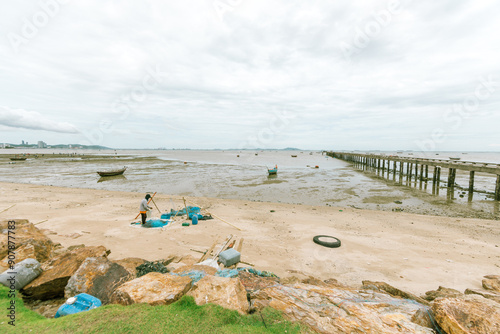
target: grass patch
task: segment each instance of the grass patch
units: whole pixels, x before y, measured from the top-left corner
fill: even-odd
[[[119,305],[106,305],[93,310],[63,317],[56,319],[47,319],[37,313],[26,308],[21,298],[15,296],[16,316],[15,327],[8,324],[10,318],[6,317],[11,300],[8,296],[9,289],[0,284],[0,310],[4,313],[0,317],[0,333],[52,333],[57,334],[66,333],[70,334],[85,333],[114,333],[118,334],[127,333],[232,333],[310,333],[305,326],[286,321],[278,311],[268,307],[262,311],[263,322],[260,313],[242,316],[238,312],[226,309],[213,304],[198,306],[192,297],[185,296],[178,301],[168,306],[157,306],[153,307],[146,304],[135,304],[127,307]]]

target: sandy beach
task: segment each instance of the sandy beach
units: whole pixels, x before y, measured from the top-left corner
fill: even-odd
[[[56,187],[1,182],[0,211],[10,208],[0,214],[0,219],[25,218],[36,224],[54,241],[65,247],[79,244],[104,246],[111,250],[110,259],[133,257],[156,260],[172,255],[190,255],[198,259],[201,255],[191,249],[203,251],[210,247],[218,236],[220,242],[230,234],[244,238],[242,260],[254,264],[257,269],[272,271],[281,277],[310,275],[323,279],[334,278],[347,285],[359,286],[362,280],[383,281],[403,290],[417,294],[443,286],[462,291],[467,288],[480,288],[482,276],[489,274],[500,274],[500,226],[497,221],[417,215],[400,212],[383,212],[340,207],[313,206],[249,201],[186,197],[190,205],[196,204],[241,229],[241,231],[218,219],[202,221],[196,226],[182,227],[180,220],[162,229],[141,228],[130,224],[138,213],[138,206],[145,193]],[[154,200],[162,212],[170,210],[172,200],[179,209],[182,205],[182,197],[157,194]],[[312,239],[316,235],[332,235],[343,241],[340,248],[328,248],[315,244]],[[155,207],[153,217],[161,216]]]

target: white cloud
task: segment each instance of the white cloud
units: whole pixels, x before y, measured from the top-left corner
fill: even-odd
[[[42,130],[61,133],[71,133],[75,134],[79,132],[74,125],[67,122],[58,122],[47,119],[38,112],[28,111],[21,109],[11,109],[8,107],[0,106],[0,124],[9,127],[33,130]]]

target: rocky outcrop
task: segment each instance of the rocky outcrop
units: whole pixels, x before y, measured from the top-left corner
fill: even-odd
[[[65,297],[68,298],[76,295],[80,293],[87,293],[99,299],[104,304],[108,304],[112,295],[116,288],[132,278],[129,272],[124,268],[116,263],[110,261],[104,257],[92,257],[86,259],[71,277],[68,282],[65,288]]]
[[[497,293],[493,291],[482,290],[474,289],[466,289],[465,292],[466,295],[471,294],[475,294],[494,301],[498,303],[500,303],[500,293]]]
[[[140,258],[128,257],[130,258],[125,258],[120,260],[112,261],[114,262],[127,270],[133,278],[136,278],[137,272],[136,267],[138,267],[148,261],[145,260]]]
[[[281,311],[290,321],[299,321],[306,324],[314,330],[321,333],[435,333],[431,329],[410,321],[417,311],[427,307],[410,300],[395,298],[387,294],[367,289],[357,291],[353,289],[332,287],[323,287],[298,283],[290,286],[281,285],[265,288],[251,295],[252,305],[258,309],[268,306]]]
[[[54,243],[37,228],[26,220],[15,220],[15,241],[14,245],[16,250],[26,245],[31,244],[34,248],[37,260],[41,263],[48,260],[51,256],[51,254],[55,247]],[[2,259],[8,255],[8,221],[4,221],[0,223],[0,231],[3,231],[0,235],[0,257]]]
[[[279,278],[271,277],[261,277],[257,275],[245,271],[241,271],[238,273],[238,277],[243,285],[247,292],[252,292],[263,289],[267,287],[275,285],[279,283]]]
[[[371,289],[385,292],[395,297],[400,297],[405,299],[409,299],[425,305],[430,304],[426,300],[407,292],[403,291],[392,286],[384,282],[374,282],[366,280],[362,282],[364,289]]]
[[[129,305],[137,303],[147,303],[151,305],[166,305],[174,302],[186,293],[191,287],[191,279],[188,277],[183,277],[155,272],[152,272],[145,275],[125,283],[116,289],[111,298],[111,302],[124,305]]]
[[[188,295],[193,297],[198,305],[203,305],[208,303],[212,303],[230,309],[238,311],[241,314],[246,314],[249,309],[249,305],[245,289],[241,282],[238,278],[232,278],[218,277],[207,275],[197,282],[187,294]]]
[[[43,273],[25,287],[21,292],[28,298],[45,300],[64,296],[64,290],[67,283],[71,276],[75,273],[86,258],[93,257],[105,257],[108,253],[105,247],[101,246],[91,246],[73,250],[60,255],[42,264]]]
[[[36,259],[36,255],[34,246],[31,244],[25,244],[15,250],[15,262],[18,263],[24,260],[29,258]],[[7,256],[0,261],[0,273],[8,269],[9,267],[9,260],[8,256]]]
[[[199,265],[196,264],[192,265],[185,265],[173,270],[174,271],[171,272],[180,274],[192,271],[194,270],[203,272],[206,274],[211,275],[215,275],[217,271],[218,270],[213,267],[212,267],[204,265]]]
[[[486,278],[484,280],[483,278],[482,284],[483,288],[487,290],[491,290],[500,293],[500,276],[498,275],[489,275],[484,277]]]
[[[453,298],[462,297],[464,294],[457,290],[440,286],[437,290],[426,291],[425,296],[421,297],[429,302],[434,300],[437,298]]]
[[[500,305],[494,302],[479,296],[469,295],[459,298],[437,298],[432,304],[432,310],[439,325],[447,334],[487,334],[500,333]]]

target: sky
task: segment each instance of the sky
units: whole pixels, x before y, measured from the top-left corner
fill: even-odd
[[[249,0],[118,1],[68,0],[13,1],[1,0],[3,5],[0,14],[0,143],[20,144],[22,140],[32,143],[101,145],[114,148],[158,148],[225,149],[286,148],[342,150],[500,151],[500,19],[500,2],[493,0],[390,1],[358,0],[347,1]]]

